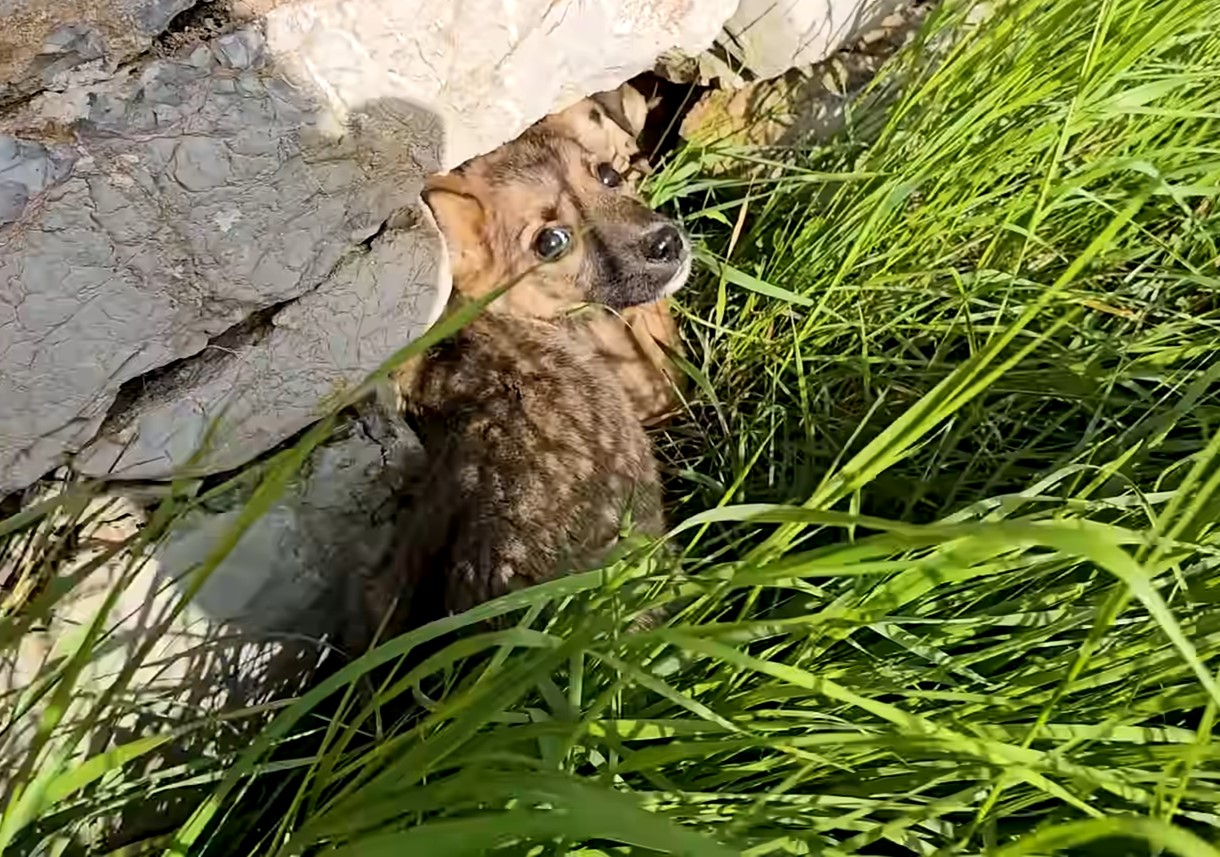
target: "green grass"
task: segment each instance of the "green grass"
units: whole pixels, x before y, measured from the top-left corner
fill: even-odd
[[[210,795],[187,824],[152,849],[195,854],[726,854],[1219,853],[1220,748],[1211,738],[1220,697],[1220,360],[1220,214],[1220,4],[1206,0],[1025,0],[971,25],[958,3],[934,11],[915,45],[885,68],[875,87],[897,95],[884,119],[865,113],[841,139],[803,151],[684,151],[652,185],[657,201],[677,207],[700,238],[707,265],[682,300],[694,382],[689,416],[657,439],[671,494],[674,554],[643,546],[611,567],[547,584],[391,641],[285,706],[245,751],[146,776],[129,762],[157,748],[138,744],[80,765],[56,716],[71,700],[74,660],[46,682],[43,749],[5,813],[0,842],[26,854],[116,807],[193,785]],[[52,516],[34,513],[0,526],[10,543],[52,563],[58,543]],[[497,614],[516,620],[399,666],[399,659],[422,642]],[[249,511],[257,515],[297,462],[293,450],[267,468]],[[185,491],[168,502],[135,547],[153,544],[194,499]],[[632,619],[662,604],[674,611],[664,626],[641,631]],[[10,647],[24,626],[11,615],[0,628],[0,644]],[[706,166],[729,155],[741,168],[712,178]],[[354,691],[360,677],[381,664],[372,696]],[[101,704],[83,722],[107,718]]]

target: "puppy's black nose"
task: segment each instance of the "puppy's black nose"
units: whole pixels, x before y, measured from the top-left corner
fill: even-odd
[[[683,247],[683,238],[678,229],[671,225],[666,225],[649,234],[644,240],[643,253],[648,261],[660,263],[672,263],[679,260]]]

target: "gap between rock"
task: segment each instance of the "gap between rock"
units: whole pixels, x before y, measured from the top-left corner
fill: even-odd
[[[220,333],[210,338],[199,351],[170,362],[123,382],[97,431],[81,448],[99,437],[120,432],[139,416],[146,404],[170,396],[184,387],[197,385],[222,370],[228,362],[239,358],[244,351],[261,343],[275,329],[275,318],[280,312],[327,285],[340,267],[356,255],[368,254],[400,215],[396,213],[385,219],[365,238],[354,244],[316,284],[295,296],[253,311]]]

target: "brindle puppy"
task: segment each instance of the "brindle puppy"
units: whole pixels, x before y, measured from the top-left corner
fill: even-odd
[[[618,377],[640,420],[646,425],[654,425],[673,415],[678,407],[678,392],[686,379],[669,358],[667,351],[681,353],[680,338],[666,298],[658,301],[626,309],[619,314],[602,310],[589,324],[587,329],[600,357]],[[627,183],[634,193],[632,178],[647,172],[647,161],[638,148],[636,137],[642,132],[647,114],[647,105],[643,96],[628,84],[617,90],[598,94],[548,118],[545,122],[558,133],[570,135],[626,177]]]
[[[405,606],[390,622],[391,631],[464,609],[506,592],[597,563],[629,521],[645,533],[660,533],[663,523],[660,492],[652,447],[618,378],[599,356],[589,329],[595,315],[576,311],[591,302],[619,310],[655,301],[681,287],[690,271],[690,246],[678,226],[625,192],[620,172],[551,121],[544,121],[510,144],[430,183],[424,193],[450,248],[456,303],[483,296],[509,282],[515,283],[455,337],[400,372],[396,378],[426,449],[428,468],[404,516],[392,572],[372,582],[366,596],[374,617],[396,599]]]

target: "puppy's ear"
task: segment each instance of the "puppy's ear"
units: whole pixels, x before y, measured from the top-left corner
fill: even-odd
[[[638,138],[644,128],[649,107],[643,94],[629,84],[623,84],[618,89],[593,95],[592,99],[600,105],[612,121],[633,138]]]
[[[481,242],[485,216],[482,203],[474,191],[473,183],[458,172],[432,176],[428,179],[421,194],[423,201],[427,204],[443,233],[453,248]]]
[[[486,213],[482,202],[478,197],[474,183],[458,172],[433,176],[427,180],[421,198],[431,211],[444,237],[455,279],[461,280],[466,272],[478,269],[486,252]]]
[[[640,158],[635,131],[630,128],[633,120],[623,112],[623,100],[619,90],[611,93],[601,93],[584,99],[571,106],[540,121],[540,126],[578,142],[599,161],[610,163],[621,172],[625,172]],[[634,118],[639,119],[639,104],[634,100],[629,100]],[[633,88],[632,93],[639,95]]]

